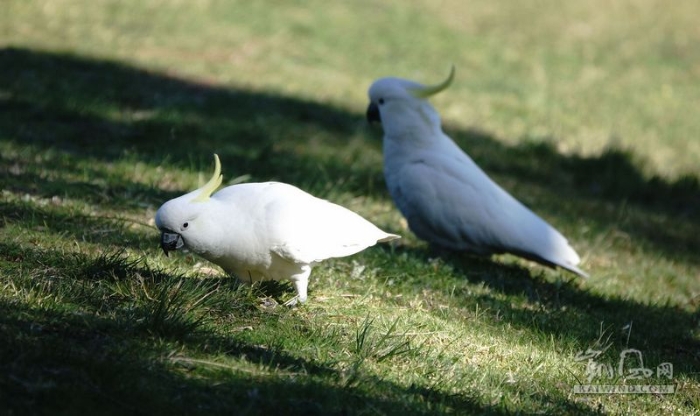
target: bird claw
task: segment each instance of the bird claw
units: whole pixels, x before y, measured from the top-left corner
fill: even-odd
[[[299,296],[297,295],[285,302],[283,305],[291,308],[299,306],[299,305],[303,303],[299,301]]]

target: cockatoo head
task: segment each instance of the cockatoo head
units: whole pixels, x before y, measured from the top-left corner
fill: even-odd
[[[220,161],[218,155],[214,154],[215,162],[215,171],[211,179],[205,185],[198,189],[182,196],[166,202],[156,211],[155,222],[157,227],[161,232],[161,247],[167,256],[169,251],[173,251],[182,248],[183,246],[196,247],[199,239],[205,232],[209,224],[201,217],[210,202],[212,193],[221,185],[222,179]]]
[[[439,115],[427,100],[427,98],[447,88],[454,78],[455,70],[453,66],[448,77],[442,82],[436,85],[427,86],[408,80],[392,77],[378,79],[371,86],[368,93],[370,102],[366,115],[369,122],[381,122],[386,135],[401,135],[404,130],[421,126],[440,127],[440,120]]]

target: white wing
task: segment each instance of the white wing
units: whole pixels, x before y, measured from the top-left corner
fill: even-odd
[[[272,250],[284,258],[303,263],[311,263],[334,257],[342,257],[354,254],[376,244],[380,241],[386,241],[399,237],[384,232],[361,216],[343,207],[312,196],[296,188],[289,186],[281,192],[267,210],[268,221],[272,225],[271,234],[276,240]]]
[[[460,149],[455,145],[449,152],[427,151],[413,154],[411,160],[400,165],[400,170],[390,173],[388,183],[390,192],[397,205],[406,218],[412,230],[418,237],[440,246],[455,250],[466,250],[482,254],[509,252],[560,266],[580,274],[586,274],[574,266],[579,262],[579,257],[560,233],[497,185]]]
[[[251,224],[250,228],[255,235],[256,246],[265,251],[269,250],[292,262],[309,264],[333,257],[342,257],[356,253],[379,242],[398,238],[398,236],[386,233],[359,215],[343,207],[315,197],[293,186],[283,183],[269,182],[269,183],[237,185],[226,189],[227,193],[231,194],[233,189],[237,193],[251,189],[246,195]],[[245,203],[238,198],[239,203]]]

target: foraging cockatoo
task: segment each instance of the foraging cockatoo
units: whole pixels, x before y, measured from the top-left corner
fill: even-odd
[[[155,223],[161,233],[161,246],[165,253],[184,247],[218,265],[244,282],[287,279],[293,282],[298,296],[291,302],[306,302],[308,280],[313,264],[329,258],[349,256],[376,244],[400,237],[384,232],[359,215],[343,207],[313,196],[291,185],[275,182],[239,184],[227,187],[211,195],[222,183],[220,161],[215,153],[215,172],[209,182],[199,189],[164,203],[156,212]]]
[[[438,85],[426,86],[412,81],[390,77],[376,80],[369,89],[370,104],[367,111],[367,120],[381,122],[384,132],[383,142],[384,172],[387,187],[395,203],[406,219],[411,230],[420,238],[440,248],[486,255],[507,252],[551,266],[558,266],[582,276],[588,275],[577,267],[580,258],[562,234],[514,198],[493,181],[442,131],[440,117],[426,98],[447,88],[454,78],[454,66],[447,79]]]

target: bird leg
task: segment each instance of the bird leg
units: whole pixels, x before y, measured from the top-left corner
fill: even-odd
[[[311,272],[311,267],[305,266],[302,272],[291,277],[290,280],[292,281],[297,293],[295,297],[286,302],[285,301],[285,306],[294,306],[298,303],[305,303],[307,299],[307,295],[308,279]]]

